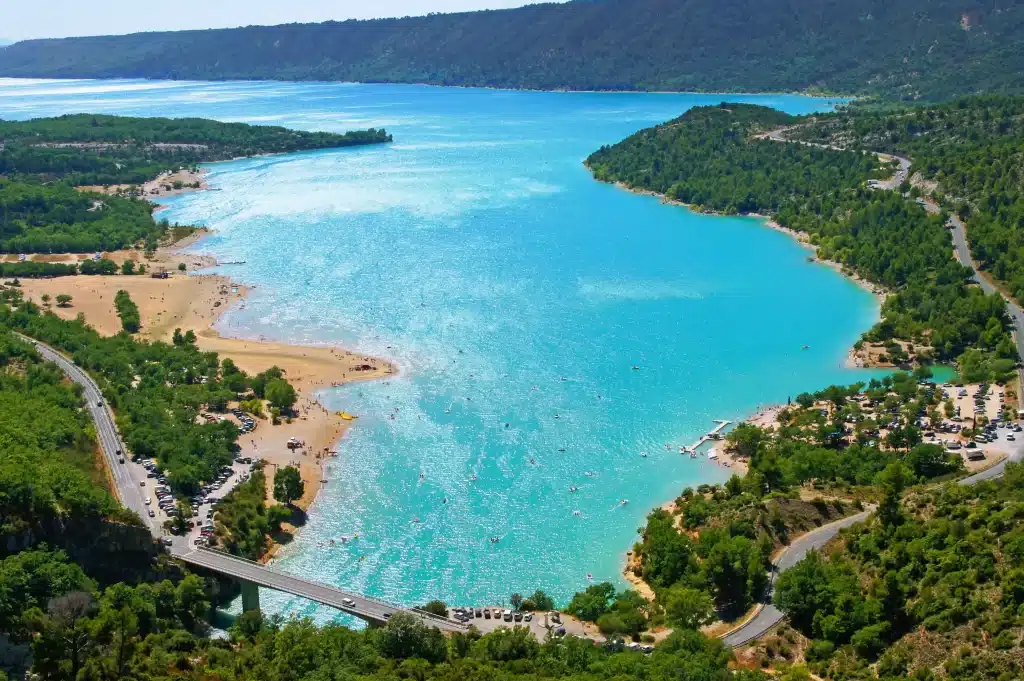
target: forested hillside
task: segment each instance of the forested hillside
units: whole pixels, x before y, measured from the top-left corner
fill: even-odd
[[[1024,10],[1013,0],[733,0],[580,0],[563,4],[534,5],[516,9],[376,20],[18,42],[0,53],[0,75],[28,77],[130,77],[194,79],[342,80],[372,82],[406,82],[522,88],[785,91],[815,87],[844,92],[877,92],[900,98],[941,98],[954,94],[1020,90],[1024,83]]]
[[[153,220],[151,203],[133,198],[141,195],[140,186],[162,173],[207,162],[254,155],[382,143],[392,140],[384,129],[347,132],[343,134],[297,131],[275,126],[257,126],[200,119],[135,118],[104,115],[81,114],[21,121],[0,121],[0,253],[43,253],[108,251],[138,244],[154,249],[167,230],[167,225]],[[121,186],[123,196],[77,191],[75,187]],[[53,275],[53,270],[38,274]]]
[[[390,142],[391,138],[385,130],[372,129],[341,134],[292,130],[277,126],[258,126],[201,119],[141,118],[91,114],[77,114],[23,121],[0,121],[0,174],[19,179],[61,180],[67,185],[142,184],[165,170],[239,157]]]
[[[954,360],[970,349],[979,349],[988,356],[993,380],[1001,377],[1017,356],[1007,328],[1005,304],[998,295],[987,296],[969,282],[971,271],[954,260],[951,241],[942,216],[929,215],[921,206],[895,192],[876,191],[866,187],[868,177],[887,177],[893,170],[881,168],[872,154],[777,142],[760,138],[759,133],[804,121],[761,106],[724,103],[716,107],[695,107],[679,118],[635,134],[617,144],[595,152],[585,161],[598,179],[620,182],[631,188],[648,190],[703,208],[727,213],[750,212],[770,215],[781,225],[807,235],[820,257],[834,261],[867,280],[892,290],[882,307],[882,320],[865,335],[866,340],[890,344],[897,339],[931,347],[921,359]]]
[[[801,139],[863,149],[873,149],[905,154],[913,160],[913,168],[925,181],[937,183],[935,195],[949,209],[958,213],[965,222],[972,255],[979,265],[990,272],[1019,301],[1024,300],[1024,134],[1024,98],[990,96],[965,99],[934,107],[878,112],[855,110],[839,115],[820,116],[793,130],[792,135]]]
[[[942,679],[970,681],[1020,679],[1024,673],[1020,647],[1024,598],[1024,528],[1021,511],[1024,506],[1024,467],[1010,463],[1003,480],[970,487],[955,485],[912,491],[900,502],[905,479],[894,469],[884,480],[885,495],[876,517],[844,534],[840,544],[820,554],[813,553],[779,577],[774,602],[789,615],[792,627],[811,640],[805,651],[811,670],[825,679]]]

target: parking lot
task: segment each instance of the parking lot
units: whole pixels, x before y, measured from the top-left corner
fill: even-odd
[[[478,628],[483,634],[502,628],[527,627],[539,641],[545,640],[550,629],[554,635],[566,635],[590,638],[597,641],[604,641],[604,637],[598,633],[586,631],[583,623],[572,617],[554,612],[514,612],[503,607],[490,607],[484,608],[449,608],[448,616]],[[516,619],[517,614],[520,619]]]
[[[190,521],[194,524],[187,536],[187,544],[190,549],[202,538],[204,526],[210,528],[206,533],[212,533],[212,518],[214,504],[225,496],[239,483],[247,479],[251,473],[253,463],[237,459],[229,467],[225,467],[214,481],[204,486],[200,493],[190,499],[192,514]],[[140,488],[146,500],[147,513],[160,527],[177,512],[176,500],[170,489],[166,478],[158,469],[156,462],[147,459],[136,462],[127,462],[123,465],[131,467],[132,476],[140,482]]]
[[[982,384],[957,386],[946,384],[941,387],[944,397],[954,403],[955,415],[945,417],[937,428],[931,429],[930,425],[925,431],[925,441],[943,445],[950,451],[960,453],[970,469],[985,467],[1004,454],[1009,455],[1024,446],[1024,429],[1019,423],[1005,418],[1005,390],[1001,387]],[[973,428],[982,432],[970,437],[963,434],[964,430]]]

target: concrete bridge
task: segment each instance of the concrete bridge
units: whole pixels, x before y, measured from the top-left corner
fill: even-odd
[[[243,611],[259,609],[259,587],[269,588],[305,598],[355,616],[375,626],[384,624],[394,612],[406,612],[422,620],[424,624],[448,633],[469,631],[467,626],[453,620],[416,609],[403,608],[358,594],[299,578],[276,571],[266,566],[219,551],[199,547],[193,550],[174,555],[187,564],[226,576],[240,583],[242,590]]]
[[[138,514],[155,538],[167,541],[170,553],[187,564],[224,575],[239,582],[242,588],[243,611],[259,609],[259,586],[302,597],[335,608],[364,620],[372,625],[382,625],[395,612],[407,612],[419,618],[426,624],[446,632],[467,631],[468,627],[456,621],[414,609],[403,608],[343,590],[280,573],[265,566],[218,551],[203,548],[189,549],[186,537],[164,537],[162,527],[147,514],[139,482],[134,468],[120,463],[125,448],[122,442],[112,413],[103,400],[100,388],[86,372],[58,350],[20,333],[15,334],[22,339],[33,344],[44,358],[57,364],[69,379],[83,387],[88,409],[96,425],[98,438],[122,504]]]

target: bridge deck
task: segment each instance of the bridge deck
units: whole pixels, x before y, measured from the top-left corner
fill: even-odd
[[[177,556],[186,563],[222,574],[232,578],[305,598],[337,609],[373,623],[384,623],[393,612],[406,612],[420,618],[426,625],[435,627],[447,632],[464,632],[469,629],[461,623],[414,609],[408,609],[329,586],[305,580],[275,571],[265,566],[218,551],[201,548]],[[351,601],[351,605],[345,603],[345,599]]]

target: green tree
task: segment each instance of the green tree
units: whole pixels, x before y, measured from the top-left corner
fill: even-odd
[[[286,505],[290,505],[294,500],[301,498],[304,493],[304,482],[298,469],[293,466],[286,466],[277,470],[274,477],[274,498],[278,501]]]
[[[419,658],[436,663],[443,661],[447,655],[447,645],[443,636],[437,628],[429,628],[418,618],[408,613],[396,612],[379,631],[376,642],[382,654],[393,659]]]
[[[56,296],[57,306],[63,308],[69,307],[72,300],[72,296],[68,294],[59,294]]]
[[[423,605],[420,609],[426,612],[442,617],[447,617],[448,613],[448,609],[446,604],[444,601],[436,600],[432,600]]]
[[[122,263],[121,268],[121,273],[124,275],[131,275],[135,274],[135,263],[132,259],[127,259]]]
[[[884,527],[891,527],[899,524],[902,520],[901,496],[906,484],[906,476],[904,467],[900,464],[894,463],[888,466],[879,476],[878,482],[883,491],[883,497],[878,509],[878,516]]]
[[[290,411],[294,405],[297,399],[296,391],[287,381],[281,378],[275,378],[267,382],[265,392],[266,398],[272,406],[284,411]]]
[[[588,586],[585,591],[576,593],[566,608],[566,612],[586,621],[596,622],[599,617],[607,612],[616,592],[612,583],[604,582]]]
[[[716,616],[712,599],[705,591],[684,586],[675,586],[658,594],[658,601],[663,609],[667,620],[674,626],[691,629],[697,629],[714,621]]]

